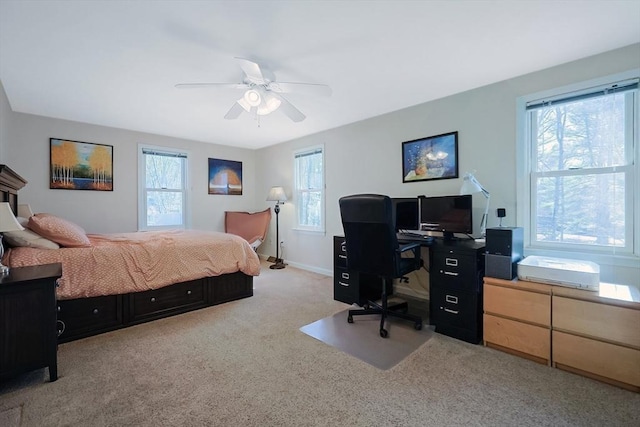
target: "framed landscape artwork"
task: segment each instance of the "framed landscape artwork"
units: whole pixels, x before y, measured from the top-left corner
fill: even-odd
[[[458,131],[409,141],[402,143],[403,179],[403,183],[410,182],[444,179],[458,178]]]
[[[113,191],[113,146],[100,144],[50,138],[50,189],[88,190],[103,191]]]
[[[221,195],[242,195],[242,162],[236,161],[208,158],[208,176],[209,180],[208,185],[208,194]]]

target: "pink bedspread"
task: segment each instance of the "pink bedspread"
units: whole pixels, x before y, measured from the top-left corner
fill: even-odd
[[[5,257],[6,266],[16,267],[61,262],[63,273],[57,293],[58,299],[70,299],[128,293],[160,288],[175,283],[240,271],[248,275],[257,276],[260,271],[260,260],[247,241],[238,236],[217,232],[190,230],[161,231],[97,235],[88,234],[92,246],[85,248],[35,249],[31,248],[10,248]]]

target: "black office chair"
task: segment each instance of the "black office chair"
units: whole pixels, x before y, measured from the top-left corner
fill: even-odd
[[[370,300],[363,309],[349,310],[348,322],[353,324],[353,316],[376,314],[381,314],[380,329],[380,336],[384,338],[389,335],[385,327],[385,321],[387,317],[395,317],[414,322],[415,329],[420,330],[422,326],[422,320],[420,316],[407,314],[407,302],[388,307],[386,287],[387,281],[402,277],[412,271],[420,269],[421,265],[420,250],[420,243],[414,243],[399,245],[396,234],[394,213],[392,207],[392,201],[388,196],[369,194],[359,194],[340,198],[339,203],[346,244],[347,265],[349,269],[378,276],[381,280],[382,291],[380,304]],[[414,257],[402,257],[402,253],[411,250]]]

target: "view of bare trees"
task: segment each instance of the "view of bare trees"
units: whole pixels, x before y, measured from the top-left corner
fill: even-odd
[[[160,154],[145,154],[145,161],[147,226],[179,226],[183,224],[183,174],[184,162],[183,158]]]
[[[533,120],[535,142],[537,149],[534,172],[537,201],[536,211],[537,239],[543,241],[611,246],[625,246],[625,169],[627,162],[625,136],[625,94],[621,93],[580,100],[541,108],[535,111]]]

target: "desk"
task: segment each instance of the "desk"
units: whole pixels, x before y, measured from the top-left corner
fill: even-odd
[[[430,324],[435,326],[436,332],[476,344],[482,340],[482,281],[484,274],[484,242],[476,242],[472,240],[458,240],[446,241],[438,238],[428,239],[398,235],[398,239],[401,244],[419,242],[421,246],[429,248],[428,264],[429,275],[428,279]],[[379,279],[348,270],[346,266],[347,255],[343,236],[334,236],[334,299],[351,304],[356,303],[361,305],[370,299],[378,299],[380,295]],[[393,283],[389,283],[387,289],[389,296],[393,291]]]

